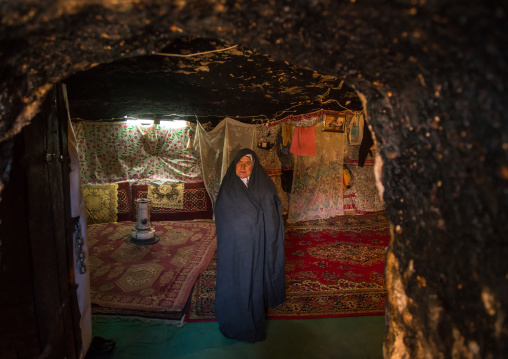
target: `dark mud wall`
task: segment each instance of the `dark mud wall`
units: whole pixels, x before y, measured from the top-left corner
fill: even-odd
[[[140,55],[156,51],[183,34],[211,37],[239,44],[286,61],[345,79],[365,97],[368,118],[376,137],[381,160],[377,167],[388,216],[393,225],[393,239],[388,252],[386,273],[389,295],[387,323],[388,329],[384,350],[386,358],[508,358],[508,338],[506,320],[508,305],[508,122],[506,114],[507,52],[508,16],[506,2],[496,1],[363,0],[255,1],[93,1],[36,1],[8,0],[0,3],[0,67],[1,172],[4,183],[8,179],[10,139],[31,119],[51,85],[78,71],[123,57]]]

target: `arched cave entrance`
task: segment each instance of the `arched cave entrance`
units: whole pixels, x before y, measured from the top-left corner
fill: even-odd
[[[506,103],[502,102],[507,75],[503,45],[507,34],[506,4],[451,1],[417,1],[388,2],[366,1],[341,4],[322,2],[272,5],[267,2],[238,4],[186,2],[164,5],[154,1],[135,2],[119,5],[114,2],[40,6],[23,2],[6,1],[2,6],[2,47],[10,50],[2,52],[3,105],[1,109],[2,189],[9,181],[15,134],[34,117],[45,95],[52,85],[78,71],[99,63],[158,50],[182,32],[229,40],[312,69],[346,78],[367,100],[367,109],[384,164],[380,169],[388,217],[393,225],[393,237],[387,259],[386,275],[389,293],[388,332],[385,345],[385,357],[493,357],[504,357],[507,351],[506,309],[508,296],[506,254],[508,193],[506,184],[508,177]],[[7,248],[12,238],[5,237],[0,250]]]

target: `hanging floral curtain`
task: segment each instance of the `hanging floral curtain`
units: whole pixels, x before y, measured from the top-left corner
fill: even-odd
[[[79,154],[82,184],[100,184],[127,181],[137,184],[161,184],[169,182],[202,182],[202,177],[199,154],[193,150],[188,150],[187,145],[191,136],[195,129],[189,126],[182,128],[167,128],[160,125],[144,126],[124,122],[106,123],[88,122],[83,121],[73,125],[77,140],[77,145]]]
[[[206,188],[213,204],[214,204],[217,196],[222,179],[229,165],[238,151],[243,148],[247,148],[254,149],[256,137],[255,126],[237,121],[230,118],[224,118],[211,132],[206,132],[201,125],[197,122],[194,144],[194,149],[199,150],[201,160],[203,179]]]
[[[344,191],[344,208],[355,210],[357,214],[362,214],[384,210],[385,205],[381,199],[376,185],[376,181],[374,171],[375,157],[368,156],[364,163],[363,167],[358,167],[359,150],[359,146],[350,146],[350,150],[344,159],[344,163],[351,173],[351,180],[349,188]],[[376,151],[374,149],[373,154],[375,155]]]
[[[289,207],[288,222],[294,222],[313,219],[322,219],[344,214],[342,181],[343,171],[344,146],[346,142],[346,137],[345,133],[327,132],[322,131],[322,126],[316,124],[314,128],[315,134],[316,154],[312,156],[296,156],[292,190]]]

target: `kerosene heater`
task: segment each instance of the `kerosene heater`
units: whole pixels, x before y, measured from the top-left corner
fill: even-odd
[[[131,234],[128,239],[131,242],[135,244],[140,244],[142,245],[155,243],[159,241],[159,237],[155,235],[155,230],[151,227],[150,216],[150,200],[145,198],[140,198],[135,200],[136,204],[137,220],[137,224],[132,230]]]

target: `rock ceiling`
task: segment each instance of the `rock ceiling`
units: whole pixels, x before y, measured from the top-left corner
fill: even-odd
[[[71,115],[72,119],[97,120],[119,119],[125,116],[140,117],[154,116],[159,117],[170,115],[174,117],[182,116],[191,121],[197,118],[218,121],[227,116],[237,118],[242,121],[279,119],[290,115],[306,113],[321,109],[361,111],[363,106],[355,91],[341,80],[331,76],[321,75],[309,69],[298,68],[286,62],[276,61],[266,56],[241,47],[211,40],[179,39],[159,53],[148,56],[134,57],[96,66],[92,69],[75,75],[65,81],[67,85]]]

